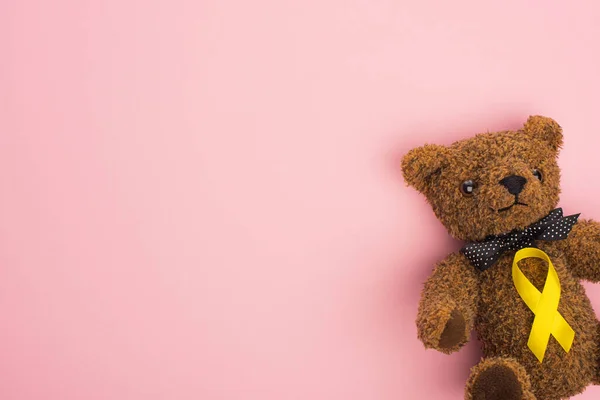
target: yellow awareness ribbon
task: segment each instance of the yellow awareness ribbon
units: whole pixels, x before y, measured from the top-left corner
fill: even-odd
[[[541,363],[544,357],[551,334],[568,354],[570,350],[575,336],[575,332],[558,311],[561,289],[559,277],[548,255],[544,252],[536,248],[523,248],[516,253],[513,261],[512,270],[513,281],[517,291],[522,299],[535,315],[528,342],[528,346]],[[536,258],[544,260],[548,263],[548,272],[542,293],[531,283],[518,266],[518,262],[527,258]]]

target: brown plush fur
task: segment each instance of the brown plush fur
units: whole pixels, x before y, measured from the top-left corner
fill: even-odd
[[[467,342],[471,329],[475,329],[483,346],[484,360],[473,368],[465,393],[465,399],[519,398],[545,400],[564,399],[581,392],[591,383],[600,383],[600,327],[580,280],[600,281],[600,223],[588,220],[580,220],[565,240],[553,242],[537,241],[537,246],[549,255],[561,281],[562,292],[558,310],[576,332],[571,351],[567,354],[552,336],[542,364],[526,346],[534,317],[515,289],[510,272],[515,251],[506,252],[494,266],[482,272],[476,270],[461,253],[454,253],[438,264],[424,286],[417,319],[418,335],[426,347],[449,353],[458,350]],[[560,172],[556,160],[562,141],[562,130],[554,120],[540,116],[529,117],[522,130],[481,134],[448,146],[428,145],[412,150],[403,158],[402,167],[406,182],[424,194],[436,215],[453,237],[468,241],[479,241],[491,234],[499,234],[526,227],[547,215],[558,204]],[[535,259],[527,259],[520,262],[520,268],[534,285],[542,290],[548,269],[545,262]],[[518,175],[528,180],[518,198],[525,206],[515,206],[505,211],[498,211],[511,205],[516,197],[498,182],[509,175]],[[471,196],[461,192],[461,183],[470,179],[477,185]],[[534,168],[542,173],[541,182],[533,173]]]

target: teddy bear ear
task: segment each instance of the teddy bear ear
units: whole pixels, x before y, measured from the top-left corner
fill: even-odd
[[[427,187],[431,180],[432,176],[440,172],[447,162],[449,149],[443,146],[432,144],[428,144],[411,150],[402,158],[402,172],[406,183],[421,192]]]
[[[530,116],[524,126],[524,132],[531,137],[547,142],[552,149],[557,151],[562,146],[563,142],[562,128],[557,122],[550,118],[541,116]]]

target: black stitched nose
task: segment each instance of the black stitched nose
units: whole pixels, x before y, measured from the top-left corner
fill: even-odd
[[[523,189],[527,181],[525,177],[514,175],[504,177],[499,183],[507,188],[510,194],[516,195],[520,193]]]

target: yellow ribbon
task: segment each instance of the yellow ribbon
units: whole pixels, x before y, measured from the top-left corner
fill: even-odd
[[[535,315],[528,342],[528,346],[541,363],[547,348],[550,336],[552,334],[567,354],[570,350],[575,336],[575,332],[558,311],[561,289],[559,277],[548,255],[541,250],[534,248],[523,248],[516,253],[513,262],[512,271],[513,281],[517,291],[522,299]],[[548,272],[542,293],[531,283],[518,266],[518,262],[527,258],[538,258],[548,262]]]

